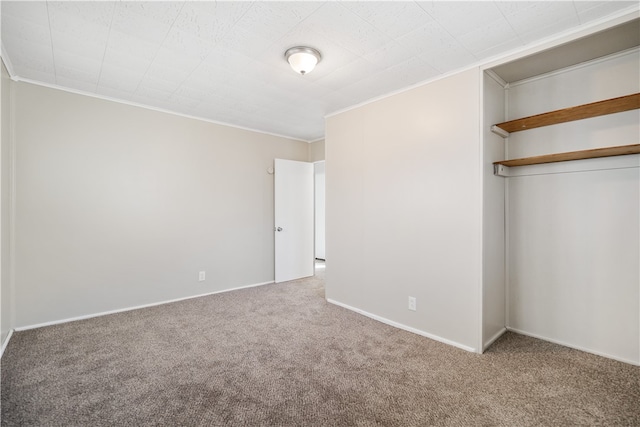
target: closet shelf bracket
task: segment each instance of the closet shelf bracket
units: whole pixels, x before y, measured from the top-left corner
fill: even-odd
[[[493,125],[491,128],[491,131],[496,134],[502,137],[503,138],[508,138],[510,133],[503,129],[497,125]]]
[[[494,174],[495,176],[508,177],[510,176],[509,172],[510,168],[507,166],[500,164],[494,163],[493,166],[494,170]]]

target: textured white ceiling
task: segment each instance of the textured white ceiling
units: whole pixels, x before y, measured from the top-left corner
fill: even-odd
[[[266,132],[311,141],[324,137],[324,115],[524,46],[535,41],[627,9],[637,8],[638,2],[597,1],[471,2],[434,1],[430,2],[308,2],[241,1],[215,2],[23,2],[1,1],[3,54],[11,65],[13,77],[67,88]],[[298,45],[308,45],[321,51],[324,59],[311,74],[296,75],[282,57],[286,49]]]

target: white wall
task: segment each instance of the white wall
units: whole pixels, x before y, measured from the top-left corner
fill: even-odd
[[[509,252],[509,327],[522,332],[633,363],[640,361],[640,155],[599,159],[518,168],[523,176],[508,178]],[[514,85],[508,91],[508,113],[510,119],[639,92],[640,58],[636,51]],[[640,131],[640,112],[635,110],[511,134],[507,144],[510,158],[607,146],[637,144]]]
[[[506,324],[505,275],[505,182],[504,178],[493,175],[493,162],[504,159],[505,147],[504,139],[490,131],[492,125],[504,121],[505,115],[505,99],[503,86],[485,73],[483,79],[483,161],[482,165],[483,183],[483,299],[482,303],[483,319],[482,323],[483,347],[485,348],[504,332]]]
[[[10,281],[10,235],[9,230],[10,194],[10,164],[10,81],[8,73],[3,62],[1,67],[1,80],[0,89],[1,101],[0,108],[1,118],[0,125],[1,129],[0,160],[0,281],[0,345],[4,344],[13,325],[12,289]]]
[[[273,176],[266,172],[276,158],[307,161],[307,143],[242,130],[23,83],[15,83],[16,197],[16,242],[15,299],[16,327],[21,327],[254,284],[274,281],[273,201]],[[206,271],[206,281],[198,282],[198,271]]]
[[[328,118],[326,132],[327,249],[326,296],[330,300],[365,312],[470,350],[478,350],[480,345],[481,223],[481,197],[479,124],[480,84],[478,69],[472,69]],[[417,297],[417,312],[407,310],[408,296]]]
[[[316,162],[320,161],[325,160],[325,140],[320,140],[309,144],[309,156],[308,161],[312,162]]]

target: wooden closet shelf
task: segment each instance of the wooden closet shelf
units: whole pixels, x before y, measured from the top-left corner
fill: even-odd
[[[629,145],[601,148],[584,150],[552,154],[494,162],[494,165],[501,165],[510,167],[559,162],[594,158],[636,154],[640,154],[640,144]]]
[[[545,126],[583,119],[621,112],[640,108],[640,93],[629,95],[596,102],[567,108],[536,115],[496,124],[495,126],[506,132],[510,133]],[[503,137],[509,136],[498,132]]]

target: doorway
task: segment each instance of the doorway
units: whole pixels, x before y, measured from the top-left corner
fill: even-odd
[[[325,161],[314,162],[314,184],[315,190],[314,194],[315,210],[315,259],[317,260],[324,261],[320,264],[324,269],[325,253]],[[316,266],[318,265],[317,261]]]
[[[280,159],[274,159],[275,175],[274,186],[275,222],[274,226],[275,240],[275,282],[277,283],[324,273],[325,249],[325,161],[311,163]]]

